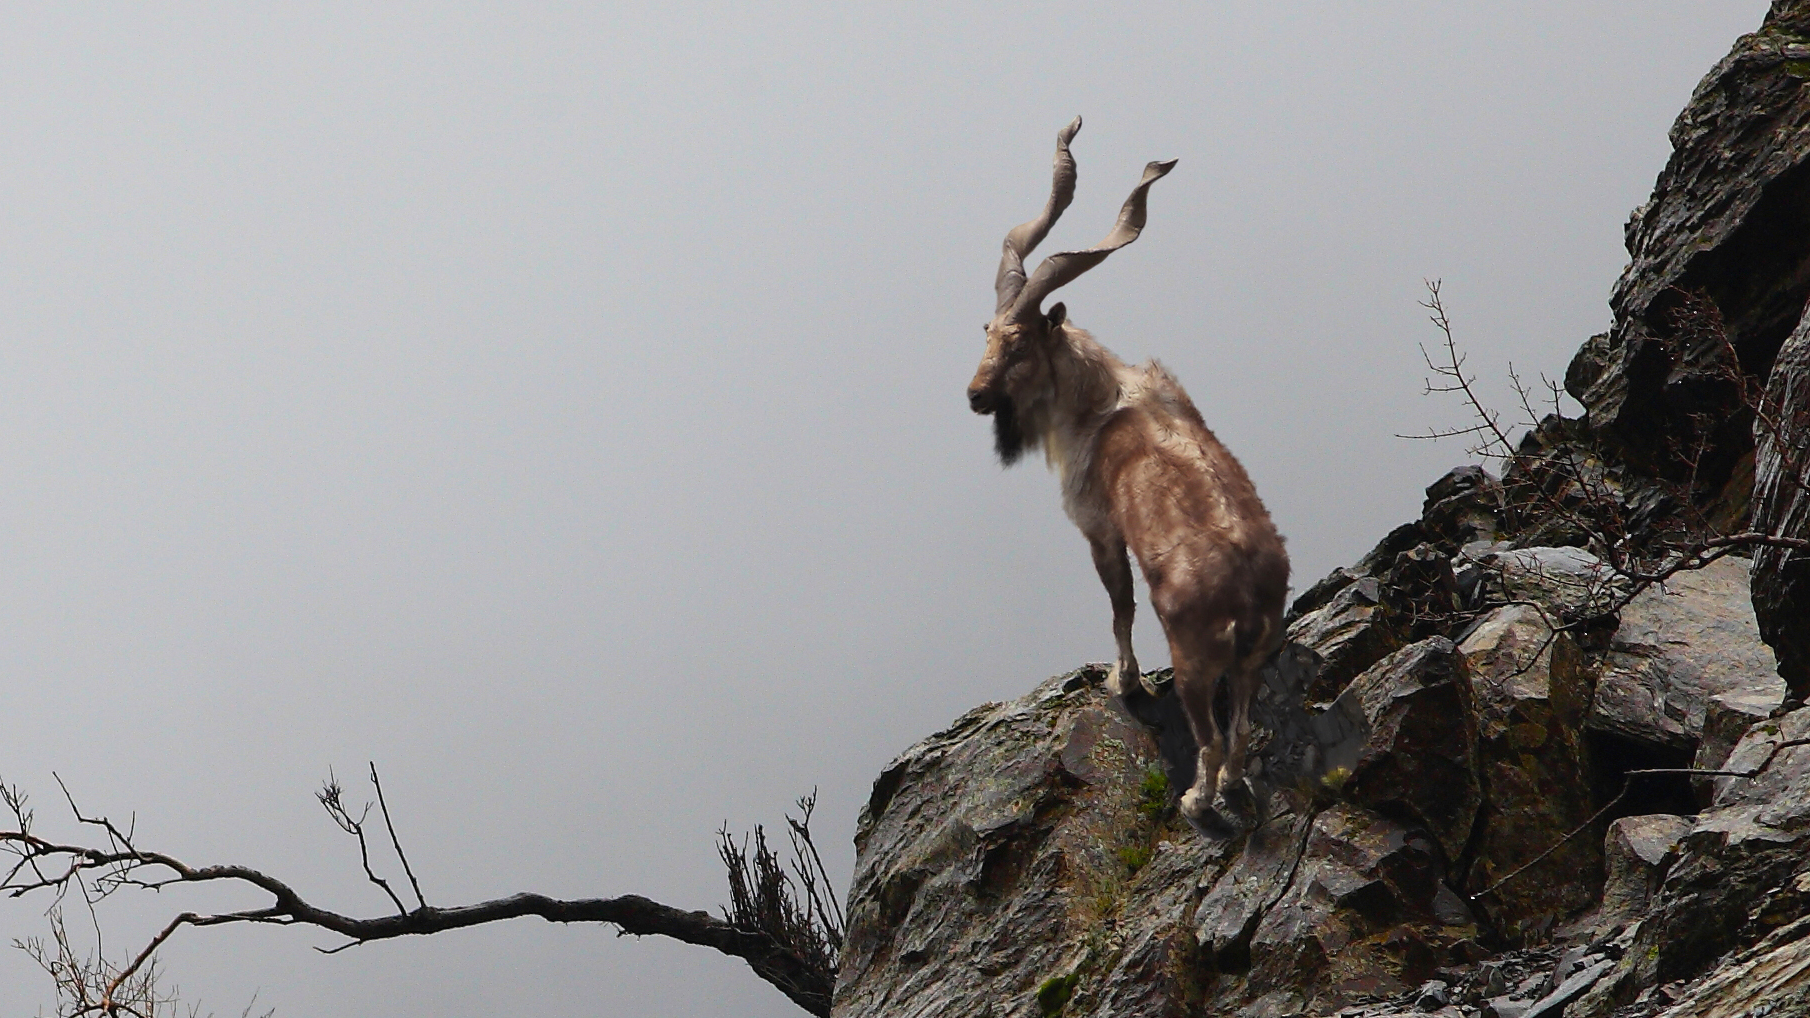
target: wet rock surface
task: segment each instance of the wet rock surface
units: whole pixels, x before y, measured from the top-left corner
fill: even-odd
[[[1749,565],[1743,559],[1723,558],[1702,569],[1677,575],[1664,586],[1646,589],[1622,610],[1608,659],[1596,686],[1589,725],[1653,746],[1690,751],[1701,741],[1711,698],[1732,693],[1750,700],[1782,700],[1785,692],[1772,652],[1760,639],[1749,590]]]
[[[1602,878],[1601,837],[1562,839],[1589,819],[1596,807],[1586,780],[1591,768],[1582,728],[1592,681],[1583,656],[1570,635],[1554,631],[1550,614],[1533,605],[1515,604],[1499,608],[1483,618],[1457,648],[1468,660],[1479,731],[1479,764],[1488,794],[1466,884],[1485,893],[1481,902],[1503,934],[1512,940],[1537,939],[1563,919],[1597,899]]]
[[[1627,928],[1646,914],[1675,856],[1678,843],[1693,827],[1693,820],[1670,814],[1624,817],[1611,824],[1604,845],[1606,874],[1600,910],[1594,917],[1595,928],[1612,934]]]
[[[1755,420],[1756,451],[1752,525],[1755,530],[1803,538],[1810,537],[1810,492],[1797,482],[1810,458],[1810,316],[1803,318],[1786,341],[1772,365],[1766,391],[1770,420]],[[1780,548],[1757,548],[1752,579],[1753,602],[1762,633],[1779,657],[1780,671],[1797,699],[1810,698],[1810,553]]]

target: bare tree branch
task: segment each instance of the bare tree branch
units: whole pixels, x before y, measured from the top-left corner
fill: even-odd
[[[1567,632],[1619,611],[1643,591],[1686,571],[1700,569],[1728,555],[1764,547],[1810,552],[1810,539],[1750,529],[1723,530],[1708,519],[1701,506],[1699,471],[1718,422],[1698,416],[1690,442],[1671,449],[1681,480],[1653,482],[1666,490],[1674,507],[1672,518],[1640,532],[1627,516],[1605,469],[1590,470],[1571,444],[1545,454],[1512,437],[1516,427],[1531,434],[1542,425],[1531,388],[1509,365],[1508,373],[1523,419],[1512,428],[1480,398],[1457,343],[1438,280],[1429,280],[1422,305],[1440,334],[1437,356],[1420,348],[1433,377],[1426,382],[1426,393],[1457,393],[1475,424],[1398,437],[1421,439],[1470,438],[1469,453],[1502,463],[1504,479],[1522,498],[1507,508],[1513,516],[1554,520],[1582,538],[1585,547],[1605,566],[1584,598],[1567,610],[1554,628]],[[1810,458],[1783,441],[1785,424],[1743,373],[1714,303],[1700,295],[1681,293],[1675,336],[1667,342],[1675,358],[1687,359],[1727,388],[1740,411],[1753,416],[1783,450],[1792,482],[1810,491]],[[1555,382],[1542,378],[1552,415],[1559,411],[1560,389]]]
[[[398,909],[396,914],[363,918],[320,907],[275,876],[243,865],[192,865],[170,855],[137,846],[131,834],[103,816],[86,816],[63,788],[77,822],[105,831],[104,844],[88,845],[52,841],[35,834],[25,794],[0,782],[0,801],[12,815],[12,830],[0,830],[0,851],[15,857],[0,881],[0,894],[15,898],[39,891],[60,896],[73,886],[102,897],[126,886],[159,889],[188,884],[231,883],[255,887],[271,898],[265,906],[223,913],[178,913],[123,969],[92,973],[81,985],[100,988],[70,1013],[153,1018],[154,1004],[144,999],[156,951],[181,928],[250,923],[312,926],[346,937],[348,942],[327,951],[406,936],[423,936],[531,915],[558,923],[602,923],[616,926],[621,934],[665,936],[739,958],[810,1014],[827,1016],[841,934],[839,909],[831,910],[827,877],[811,846],[808,824],[815,794],[800,801],[804,820],[793,821],[795,842],[811,850],[816,873],[808,884],[803,928],[822,938],[832,930],[835,944],[820,943],[816,955],[799,952],[809,941],[781,939],[771,930],[698,911],[682,910],[638,895],[568,900],[527,892],[451,908],[426,905],[408,909],[373,870],[362,825],[370,804],[356,816],[344,805],[342,788],[331,778],[316,796],[336,824],[359,839],[361,860],[367,879],[384,889]],[[38,942],[33,957],[66,972],[70,963]],[[392,845],[401,858],[401,846],[391,827]],[[839,920],[832,928],[824,920],[833,913]],[[788,898],[795,915],[802,908]]]
[[[391,840],[392,846],[409,880],[419,906],[426,907],[426,903],[421,891],[419,881],[415,876],[400,843],[393,824],[374,761],[368,762],[370,773],[370,779],[377,795],[378,804]]]
[[[749,836],[737,844],[725,825],[719,832],[718,850],[728,872],[732,898],[724,917],[734,928],[763,935],[798,960],[815,983],[833,989],[844,929],[840,907],[834,904],[835,895],[810,836],[809,822],[815,807],[816,791],[797,800],[803,818],[787,817],[793,856],[789,872],[769,846],[763,828],[757,824],[752,835],[753,855],[748,855]]]

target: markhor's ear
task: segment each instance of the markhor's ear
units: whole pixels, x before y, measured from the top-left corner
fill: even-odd
[[[1064,303],[1058,302],[1049,308],[1046,315],[1049,326],[1053,328],[1061,326],[1066,319],[1066,308]]]

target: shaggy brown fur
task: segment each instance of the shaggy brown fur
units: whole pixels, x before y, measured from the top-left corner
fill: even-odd
[[[1241,813],[1251,808],[1243,779],[1249,734],[1249,708],[1261,664],[1280,646],[1289,567],[1284,545],[1243,467],[1210,431],[1178,382],[1157,363],[1129,367],[1067,319],[1063,304],[1038,312],[1042,296],[1137,236],[1144,219],[1144,193],[1169,166],[1152,163],[1105,244],[1091,251],[1052,256],[1026,284],[1018,260],[1049,226],[1037,220],[1008,234],[996,317],[987,325],[987,349],[967,394],[976,413],[996,415],[996,442],[1002,461],[1010,465],[1023,450],[1041,447],[1061,480],[1065,510],[1089,541],[1095,565],[1112,602],[1118,654],[1108,685],[1121,698],[1141,690],[1131,637],[1135,603],[1129,557],[1137,559],[1171,649],[1176,689],[1201,751],[1194,785],[1183,795],[1182,811],[1202,831],[1224,837],[1232,828],[1212,806],[1216,790]],[[1073,165],[1066,148],[1079,120],[1059,136],[1056,181],[1046,219],[1053,220],[1072,193]],[[1222,732],[1213,707],[1220,679],[1228,682],[1229,732]],[[1046,272],[1049,264],[1079,256],[1087,263]]]

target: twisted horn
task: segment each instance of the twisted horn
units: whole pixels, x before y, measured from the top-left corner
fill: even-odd
[[[1012,229],[1006,236],[995,285],[997,298],[996,315],[1013,306],[1026,282],[1022,259],[1041,242],[1055,222],[1072,201],[1077,179],[1076,164],[1067,147],[1080,128],[1083,120],[1078,116],[1058,133],[1051,194],[1041,215]]]
[[[1173,168],[1178,160],[1154,161],[1147,164],[1142,179],[1124,203],[1114,227],[1100,244],[1090,249],[1053,254],[1042,262],[1021,289],[1012,305],[1009,318],[1019,320],[1038,314],[1043,298],[1101,262],[1114,251],[1136,240],[1145,224],[1147,215],[1146,200],[1149,187]]]

